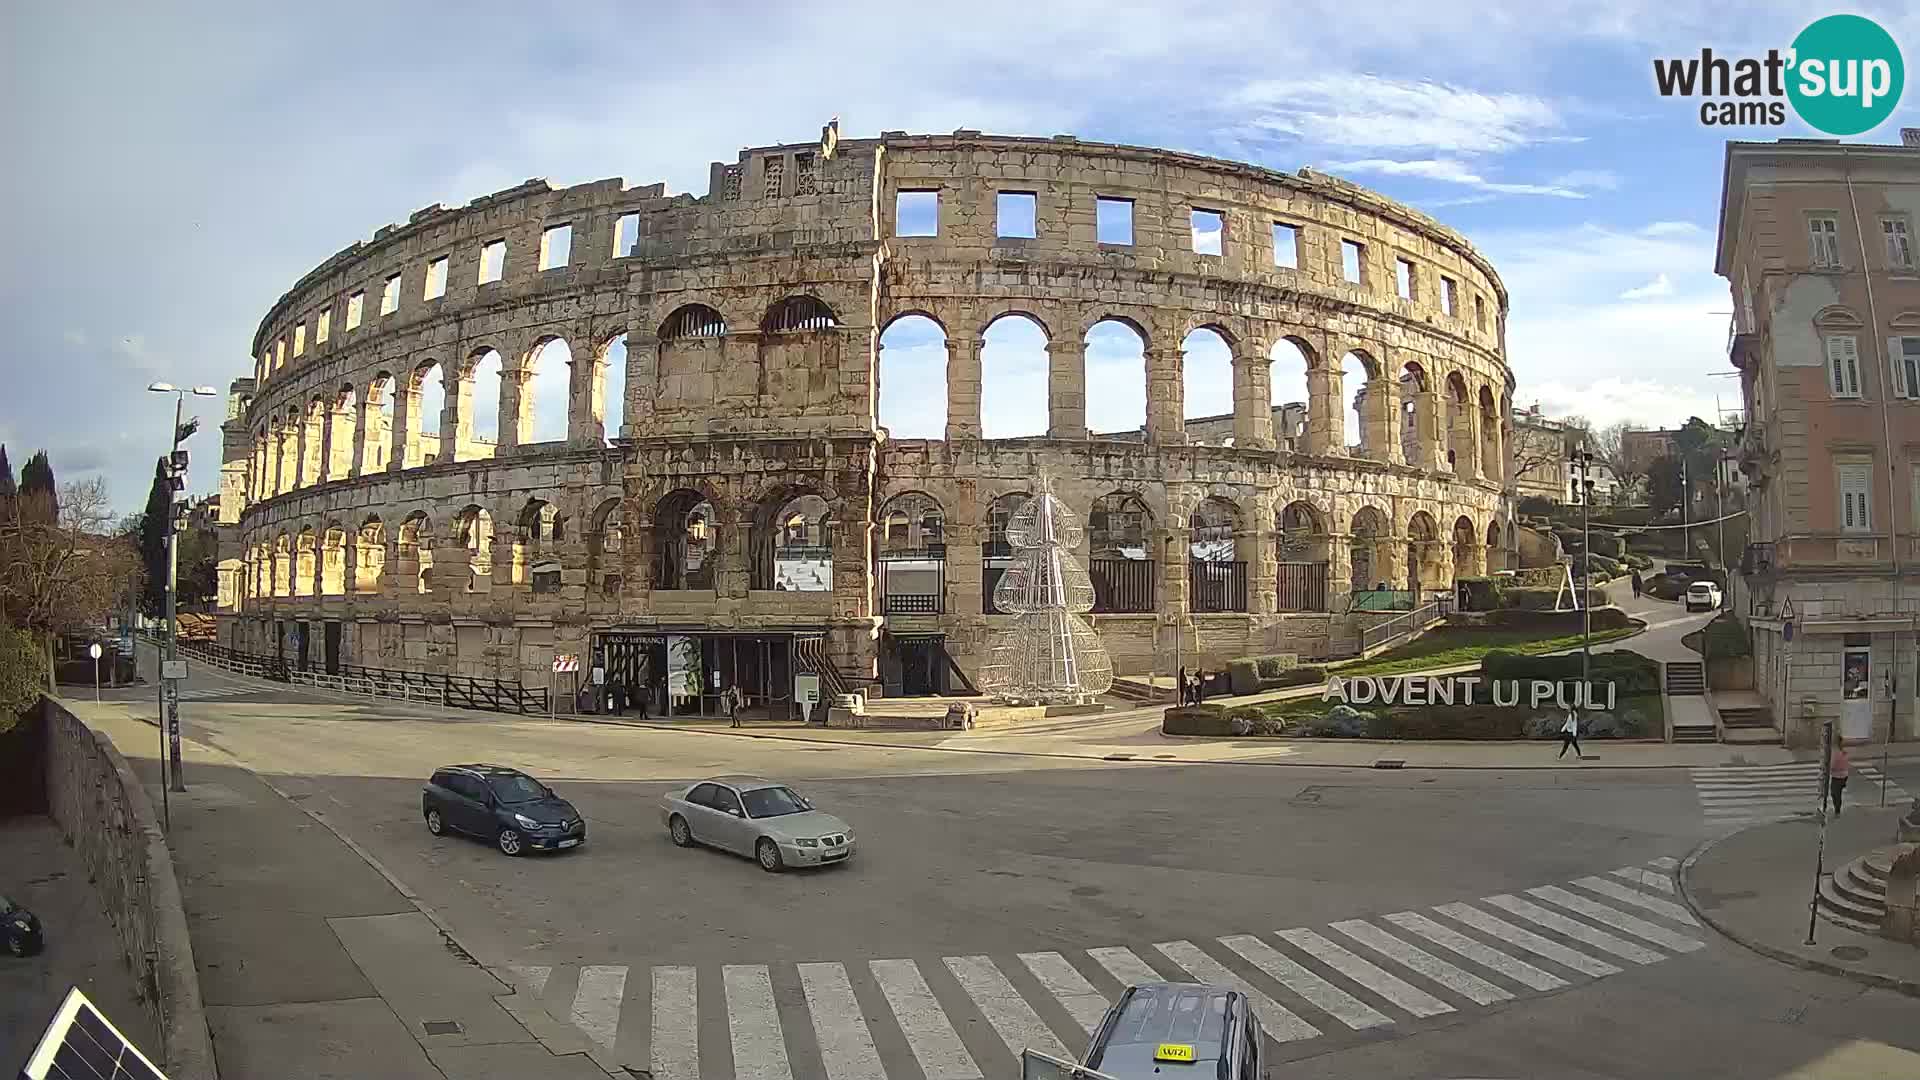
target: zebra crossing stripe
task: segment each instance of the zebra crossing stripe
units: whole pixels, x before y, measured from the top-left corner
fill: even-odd
[[[1279,932],[1279,936],[1333,967],[1352,980],[1382,996],[1400,1008],[1418,1017],[1426,1017],[1454,1011],[1452,1006],[1411,985],[1310,929],[1294,929]]]
[[[1679,865],[1677,860],[1671,857],[1663,856],[1649,860],[1647,865],[1669,871],[1675,870]]]
[[[621,1003],[628,971],[626,966],[593,965],[582,968],[570,1017],[573,1023],[597,1043],[609,1050],[613,1047],[619,1023]]]
[[[515,976],[515,981],[526,990],[529,995],[535,998],[541,997],[550,978],[552,971],[551,966],[516,966],[511,969]]]
[[[1643,886],[1649,887],[1668,894],[1674,894],[1676,890],[1671,878],[1657,871],[1639,867],[1628,867],[1611,871],[1612,875]]]
[[[1438,906],[1434,910],[1510,944],[1590,976],[1597,978],[1619,973],[1621,969],[1613,964],[1591,957],[1530,931],[1483,912],[1463,902]]]
[[[1542,886],[1527,890],[1529,894],[1674,951],[1691,952],[1705,947],[1704,942],[1682,935],[1555,886]]]
[[[912,960],[870,960],[869,968],[893,1012],[899,1027],[927,1080],[982,1080],[982,1076]]]
[[[1393,1024],[1391,1018],[1341,990],[1256,937],[1248,935],[1219,938],[1221,943],[1278,982],[1355,1030]]]
[[[822,962],[796,964],[816,1034],[826,1075],[834,1080],[886,1080],[874,1041],[843,964]]]
[[[945,965],[999,1035],[1013,1057],[1018,1059],[1024,1049],[1031,1048],[1061,1059],[1069,1056],[1066,1048],[987,956],[944,957]]]
[[[1080,1025],[1090,1034],[1104,1016],[1107,1009],[1107,1000],[1058,952],[1019,953],[1019,958],[1028,969]]]
[[[1358,920],[1348,920],[1331,924],[1332,928],[1429,979],[1481,1005],[1487,1005],[1513,999],[1512,993],[1437,957],[1366,922]]]
[[[1101,947],[1087,950],[1088,955],[1094,959],[1107,973],[1124,986],[1129,986],[1140,983],[1160,981],[1161,976],[1129,949],[1122,947]]]
[[[1699,926],[1697,920],[1681,905],[1647,895],[1613,881],[1594,876],[1575,879],[1572,883],[1611,898],[1643,909],[1688,926]]]
[[[1264,1027],[1277,1042],[1288,1042],[1317,1037],[1321,1034],[1320,1030],[1269,998],[1187,940],[1155,944],[1155,948],[1199,981],[1227,986],[1245,994],[1255,1009]]]
[[[793,1080],[785,1048],[783,1035],[767,967],[760,965],[722,965],[722,974],[736,1080]]]
[[[1663,955],[1584,924],[1511,895],[1502,894],[1483,898],[1488,902],[1534,923],[1573,939],[1578,940],[1637,964],[1649,964],[1665,959]]]
[[[650,1049],[650,1071],[655,1080],[699,1080],[697,1021],[697,969],[690,966],[664,966],[653,968],[651,994],[652,1018]]]
[[[1414,912],[1401,912],[1383,916],[1387,921],[1402,929],[1416,934],[1441,947],[1446,948],[1537,991],[1546,991],[1568,986],[1566,981],[1546,971],[1494,949]]]

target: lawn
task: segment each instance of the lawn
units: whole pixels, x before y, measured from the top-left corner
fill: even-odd
[[[1346,677],[1358,675],[1390,675],[1479,662],[1489,651],[1502,650],[1528,655],[1546,654],[1580,647],[1584,638],[1580,634],[1543,638],[1537,632],[1523,629],[1446,628],[1436,630],[1368,659],[1351,662],[1330,668],[1329,673]],[[1591,642],[1596,645],[1621,639],[1638,633],[1639,626],[1592,633]]]

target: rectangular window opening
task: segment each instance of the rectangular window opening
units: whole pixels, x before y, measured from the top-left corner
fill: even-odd
[[[1486,306],[1484,297],[1475,296],[1474,300],[1475,314],[1477,327],[1483,331],[1487,328]]]
[[[363,291],[354,293],[349,297],[345,322],[345,329],[350,330],[357,328],[362,321],[365,295]]]
[[[1272,228],[1274,251],[1274,266],[1297,269],[1299,265],[1300,226],[1275,222]]]
[[[423,300],[433,300],[445,295],[449,263],[449,257],[443,256],[432,261],[427,268],[423,293]]]
[[[1218,211],[1193,208],[1190,215],[1193,249],[1196,254],[1218,256],[1223,255],[1224,241],[1224,215]]]
[[[1349,283],[1364,284],[1364,246],[1356,241],[1344,240],[1341,243],[1342,267],[1343,279]]]
[[[1416,285],[1416,271],[1413,262],[1405,258],[1395,258],[1396,294],[1401,298],[1411,301],[1415,299]]]
[[[286,349],[287,343],[285,337],[280,337],[275,344],[275,369],[283,368],[286,357]]]
[[[570,259],[571,247],[571,223],[549,226],[542,231],[540,247],[539,269],[543,271],[566,266]]]
[[[1872,531],[1871,515],[1872,467],[1871,462],[1847,462],[1837,466],[1841,507],[1841,531],[1857,533]]]
[[[1882,220],[1882,230],[1886,245],[1887,261],[1890,268],[1903,269],[1911,269],[1914,265],[1914,260],[1907,222],[1904,218],[1888,218]]]
[[[330,338],[331,308],[321,310],[317,318],[315,338],[315,344],[325,344]]]
[[[1904,398],[1920,398],[1920,337],[1901,337],[1895,339],[1896,353],[1894,358],[1897,389]]]
[[[295,327],[293,341],[293,356],[298,357],[304,354],[306,343],[306,327],[303,323]]]
[[[1441,286],[1441,303],[1444,313],[1450,317],[1457,316],[1457,283],[1450,277],[1442,276],[1440,280]]]
[[[402,275],[395,274],[386,279],[383,289],[380,308],[380,315],[385,316],[393,313],[398,310]]]
[[[637,241],[639,215],[635,213],[622,214],[617,220],[614,231],[613,258],[621,258],[630,256]]]
[[[1008,238],[1037,238],[1037,197],[1035,193],[1003,191],[997,194],[997,236]]]
[[[500,281],[504,272],[504,262],[506,254],[506,243],[504,239],[485,243],[482,248],[478,279],[479,285]]]
[[[896,196],[896,217],[894,235],[898,237],[938,236],[939,194],[938,190],[900,190]]]
[[[1856,398],[1861,396],[1858,359],[1857,339],[1851,335],[1834,335],[1826,338],[1826,354],[1831,393],[1835,397]]]
[[[1132,245],[1134,241],[1134,202],[1130,199],[1096,197],[1096,242],[1102,244]]]
[[[1817,267],[1836,268],[1840,265],[1837,219],[1829,216],[1818,216],[1809,218],[1810,247],[1812,264]]]

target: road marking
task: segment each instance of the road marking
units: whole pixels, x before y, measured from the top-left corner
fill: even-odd
[[[898,1024],[927,1080],[981,1080],[982,1076],[912,960],[870,960],[869,968],[887,1000]]]
[[[517,983],[524,988],[530,996],[537,998],[542,996],[552,973],[552,966],[513,966],[510,970],[514,973]]]
[[[1706,947],[1704,942],[1681,934],[1555,886],[1542,886],[1527,890],[1529,894],[1625,932],[1677,952],[1690,952]]]
[[[1081,1026],[1090,1034],[1105,1015],[1108,1005],[1107,999],[1094,988],[1066,958],[1057,952],[1019,953],[1019,958],[1028,969]]]
[[[621,1003],[628,971],[626,966],[591,965],[583,967],[571,1011],[571,1021],[597,1043],[608,1049],[613,1048],[619,1024]]]
[[[1140,983],[1161,981],[1162,976],[1130,950],[1123,947],[1103,947],[1086,950],[1088,954],[1124,987]]]
[[[1651,869],[1639,867],[1628,867],[1610,871],[1613,875],[1641,885],[1647,886],[1668,894],[1674,894],[1676,890],[1671,878],[1664,874]]]
[[[1452,1006],[1413,986],[1314,931],[1307,929],[1278,931],[1279,936],[1333,967],[1352,980],[1367,987],[1402,1009],[1416,1016],[1425,1017],[1455,1011]]]
[[[838,963],[799,963],[797,967],[818,1041],[826,1075],[833,1080],[885,1080],[885,1071],[844,966]]]
[[[946,966],[999,1035],[1013,1057],[1017,1060],[1027,1047],[1063,1059],[1069,1054],[1065,1047],[987,956],[943,957]]]
[[[1391,1018],[1341,990],[1256,937],[1248,935],[1219,938],[1221,943],[1278,982],[1355,1030],[1393,1024]]]
[[[1414,912],[1402,912],[1383,916],[1388,922],[1420,936],[1437,945],[1451,950],[1536,991],[1554,990],[1569,985],[1566,981],[1544,970],[1512,957]]]
[[[1155,944],[1155,948],[1200,981],[1222,985],[1238,990],[1248,997],[1268,1034],[1280,1043],[1316,1037],[1322,1033],[1318,1029],[1272,1000],[1187,940]]]
[[[1671,857],[1661,856],[1648,861],[1648,865],[1670,871],[1676,869],[1679,861]]]
[[[1512,993],[1361,920],[1348,920],[1331,924],[1331,928],[1482,1006],[1513,999]]]
[[[650,1042],[650,1071],[655,1080],[700,1080],[697,1027],[697,969],[690,966],[663,966],[653,968],[651,994],[652,1023]]]
[[[1452,903],[1432,909],[1501,940],[1572,969],[1597,978],[1619,973],[1621,969],[1609,963],[1586,955],[1528,930],[1485,913],[1464,903]]]
[[[1688,926],[1699,926],[1697,920],[1683,907],[1675,903],[1650,896],[1613,881],[1594,876],[1575,879],[1572,883],[1611,898],[1643,909]]]
[[[1663,955],[1538,906],[1512,895],[1503,894],[1484,898],[1486,902],[1493,904],[1538,925],[1545,927],[1563,935],[1583,942],[1637,964],[1649,964],[1665,959]]]
[[[723,965],[722,971],[736,1080],[793,1080],[767,967],[759,965]]]

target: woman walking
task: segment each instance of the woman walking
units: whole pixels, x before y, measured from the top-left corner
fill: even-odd
[[[1573,750],[1577,760],[1581,760],[1581,753],[1578,740],[1579,728],[1577,713],[1569,711],[1560,729],[1561,747],[1558,757],[1562,759],[1569,748]]]
[[[1850,775],[1850,762],[1843,745],[1836,740],[1828,768],[1827,798],[1823,800],[1823,807],[1829,800],[1836,817],[1841,811],[1844,790]]]

